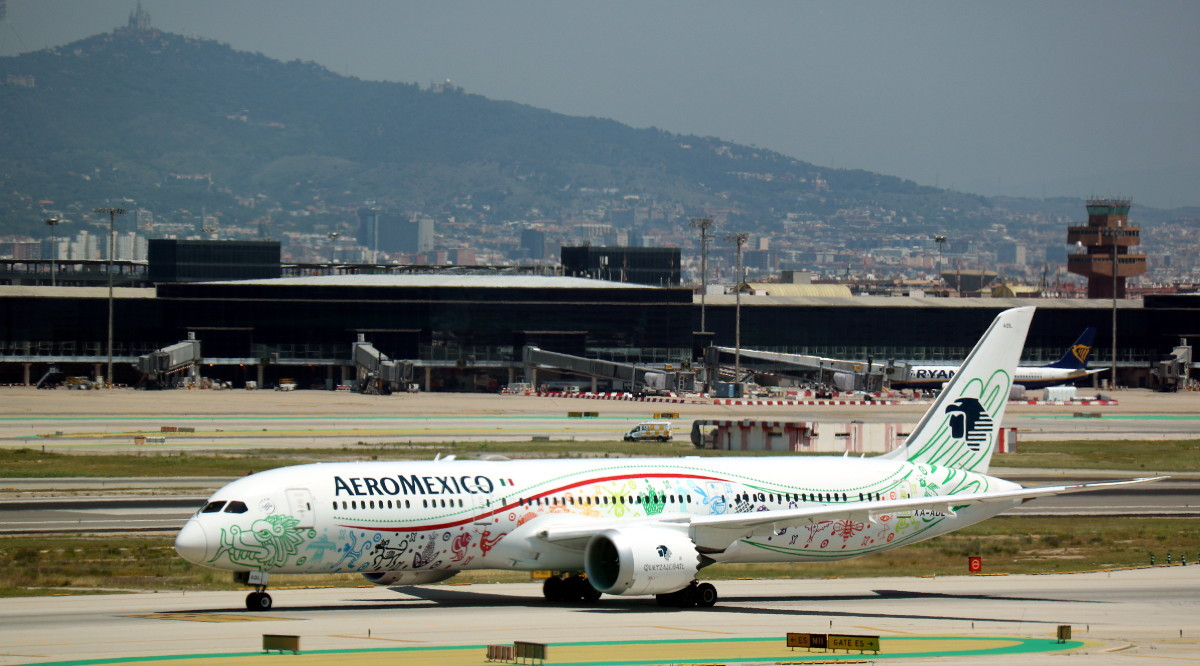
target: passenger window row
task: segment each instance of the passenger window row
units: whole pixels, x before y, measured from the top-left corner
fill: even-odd
[[[751,501],[766,502],[843,502],[849,501],[846,493],[743,493],[735,496],[735,501],[747,502]],[[863,497],[860,492],[859,497],[861,502]]]
[[[667,503],[672,504],[679,502],[691,504],[692,498],[690,494],[675,494],[651,495],[600,497],[587,496],[575,497],[551,497],[521,498],[517,501],[522,507],[583,506],[626,505]]]
[[[411,508],[411,500],[404,500],[402,503],[399,499],[394,501],[389,499],[385,502],[384,500],[358,501],[359,500],[345,501],[333,501],[333,510],[344,509],[392,509]]]
[[[667,503],[692,503],[691,494],[673,494],[651,495],[600,497],[553,497],[519,498],[518,503],[523,507],[591,506]],[[735,496],[734,500],[740,502],[848,502],[847,493],[742,493]],[[411,501],[375,500],[333,501],[333,509],[411,509]],[[463,499],[424,499],[421,508],[463,508]],[[225,513],[244,513],[247,509],[242,502],[230,502]],[[858,493],[859,501],[883,500],[883,493]],[[219,512],[224,502],[212,502],[203,509],[203,513]]]

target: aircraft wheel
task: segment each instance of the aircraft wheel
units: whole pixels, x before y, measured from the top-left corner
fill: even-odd
[[[712,584],[706,583],[702,583],[696,587],[695,596],[698,607],[712,607],[718,601],[718,594],[716,588]]]
[[[573,584],[573,598],[578,599],[587,604],[594,603],[599,600],[602,595],[600,591],[594,588],[587,579],[581,576],[575,576],[567,580]]]
[[[271,610],[273,601],[270,595],[264,592],[251,592],[246,599],[246,605],[249,610]]]
[[[546,579],[543,585],[543,594],[546,600],[552,602],[561,602],[566,600],[566,592],[567,584],[561,577],[555,576]]]

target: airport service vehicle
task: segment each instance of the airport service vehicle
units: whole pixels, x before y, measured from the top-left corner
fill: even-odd
[[[663,442],[672,440],[671,421],[647,421],[638,424],[624,435],[624,441],[644,441],[651,440]]]
[[[1041,366],[1018,366],[1015,371],[1014,384],[1023,386],[1028,389],[1036,389],[1065,384],[1097,373],[1104,372],[1107,368],[1088,370],[1087,363],[1095,335],[1095,328],[1088,327],[1056,363]],[[956,366],[944,365],[915,365],[909,367],[906,378],[902,381],[893,382],[889,385],[894,389],[937,389],[954,377],[960,368]]]
[[[360,573],[376,584],[398,586],[437,582],[468,568],[564,572],[544,580],[543,593],[549,601],[594,601],[601,595],[655,595],[660,605],[712,606],[719,596],[713,584],[696,582],[696,571],[713,563],[830,561],[852,558],[915,543],[982,521],[1032,498],[1152,480],[1148,479],[1030,488],[986,474],[1033,307],[1002,311],[901,447],[874,458],[824,457],[639,458],[617,459],[373,461],[292,466],[246,476],[218,490],[179,532],[174,547],[183,558],[203,566],[234,571],[256,589],[246,598],[249,609],[270,609],[269,575],[292,573]]]

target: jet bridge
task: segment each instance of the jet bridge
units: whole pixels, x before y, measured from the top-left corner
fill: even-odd
[[[739,355],[743,366],[758,367],[771,366],[789,371],[809,378],[813,381],[845,391],[856,390],[873,392],[881,390],[887,368],[870,360],[865,362],[806,355],[759,351],[716,346],[708,348],[706,360],[710,368],[710,376],[720,377],[719,368],[730,363],[722,363],[722,355],[732,356]],[[735,382],[745,378],[735,378]]]
[[[363,393],[390,393],[396,390],[408,390],[413,372],[413,363],[406,361],[393,361],[360,336],[358,341],[352,344],[352,356],[358,372],[358,390]]]
[[[190,369],[194,373],[202,357],[200,343],[190,332],[189,339],[163,348],[146,355],[140,355],[134,366],[143,375],[138,385],[145,388],[161,388],[166,378]]]
[[[640,392],[685,392],[694,390],[695,374],[690,371],[678,371],[586,358],[562,353],[543,350],[534,346],[523,347],[525,375],[533,386],[537,387],[536,374],[537,368],[552,368],[592,378],[594,391],[596,380],[608,380]]]
[[[1180,340],[1180,345],[1176,346],[1166,360],[1161,360],[1151,369],[1151,373],[1156,391],[1171,392],[1178,390],[1189,383],[1192,364],[1192,348],[1185,338]]]

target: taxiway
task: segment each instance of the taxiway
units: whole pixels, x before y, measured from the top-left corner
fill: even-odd
[[[1200,659],[1200,566],[1171,567],[1048,576],[959,576],[942,578],[720,581],[722,600],[713,609],[683,610],[659,608],[651,599],[606,597],[596,606],[552,605],[542,601],[538,584],[443,585],[420,588],[354,588],[277,590],[275,610],[252,615],[241,607],[241,592],[171,593],[0,599],[0,666],[107,659],[125,664],[188,655],[187,664],[230,666],[260,651],[262,634],[300,635],[307,663],[459,665],[483,663],[483,646],[520,640],[545,643],[559,655],[549,663],[768,663],[812,657],[783,648],[785,632],[869,634],[883,637],[885,655],[920,648],[901,662],[908,664],[944,663],[963,642],[996,638],[1040,640],[1044,649],[1018,655],[1002,652],[972,656],[972,663],[1062,664],[1065,658],[1088,664],[1190,663]],[[1059,625],[1071,625],[1077,646],[1047,647]],[[585,656],[566,658],[583,643],[593,647]]]

